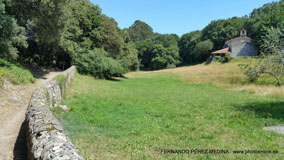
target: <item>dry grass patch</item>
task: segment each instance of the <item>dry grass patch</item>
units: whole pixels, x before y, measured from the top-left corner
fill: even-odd
[[[251,84],[248,84],[244,85],[236,85],[232,86],[233,91],[234,90],[241,91],[247,91],[251,93],[254,93],[258,95],[270,96],[283,97],[284,97],[284,87],[282,86],[280,87],[272,85],[262,85],[262,86]]]
[[[249,82],[247,78],[242,72],[238,65],[255,61],[255,59],[248,59],[244,61],[239,61],[223,64],[219,63],[215,63],[208,65],[202,64],[191,66],[177,68],[173,69],[169,69],[157,71],[153,71],[153,73],[172,73],[177,75],[181,77],[184,81],[188,83],[199,84],[209,83],[219,87],[224,87],[231,90],[243,91],[247,91],[252,93],[256,93],[258,95],[267,95],[271,96],[284,97],[284,87],[279,87],[274,85],[274,79],[264,74],[255,84]],[[138,74],[134,73],[127,74],[128,77],[137,77],[134,75],[141,75],[141,72]],[[142,72],[143,73],[150,73],[148,72]],[[152,74],[147,74],[148,76]]]
[[[189,83],[195,83],[199,84],[204,83],[211,83],[218,86],[231,86],[233,82],[234,83],[241,83],[247,78],[243,74],[238,65],[238,63],[231,63],[225,64],[216,63],[208,65],[202,64],[193,66],[177,68],[175,69],[170,69],[158,71],[159,72],[166,72],[173,73],[178,75],[184,80]]]

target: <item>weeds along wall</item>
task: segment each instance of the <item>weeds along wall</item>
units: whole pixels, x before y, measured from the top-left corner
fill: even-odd
[[[27,135],[27,144],[29,153],[28,155],[28,159],[45,160],[49,159],[58,160],[68,159],[75,160],[83,160],[83,157],[79,151],[72,143],[65,133],[64,134],[63,128],[59,121],[54,116],[49,108],[60,102],[66,89],[67,89],[70,83],[71,79],[75,75],[76,68],[73,66],[44,85],[37,89],[35,91],[32,96],[26,113]]]

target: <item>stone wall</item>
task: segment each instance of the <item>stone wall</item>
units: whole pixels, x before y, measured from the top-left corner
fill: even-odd
[[[62,125],[60,123],[54,116],[49,108],[61,101],[65,90],[68,86],[72,77],[74,76],[75,71],[75,67],[71,67],[62,74],[56,77],[41,87],[36,90],[32,96],[26,113],[27,135],[27,144],[29,152],[29,159],[44,160],[50,159],[57,160],[82,160],[84,159],[79,151],[72,143],[65,133],[64,133]]]
[[[256,56],[258,55],[258,51],[256,46],[254,44],[250,43],[241,43],[241,44],[233,46],[232,49],[232,57],[234,58],[242,56],[247,57]]]

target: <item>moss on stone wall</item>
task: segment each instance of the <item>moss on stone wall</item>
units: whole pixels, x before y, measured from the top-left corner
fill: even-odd
[[[67,77],[66,76],[61,74],[62,75],[59,75],[54,78],[58,83],[59,84],[62,95],[64,95],[65,90],[66,86]]]

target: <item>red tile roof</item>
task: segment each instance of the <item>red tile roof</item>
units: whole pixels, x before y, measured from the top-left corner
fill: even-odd
[[[229,48],[225,48],[217,51],[212,52],[211,54],[224,54],[229,52]]]

